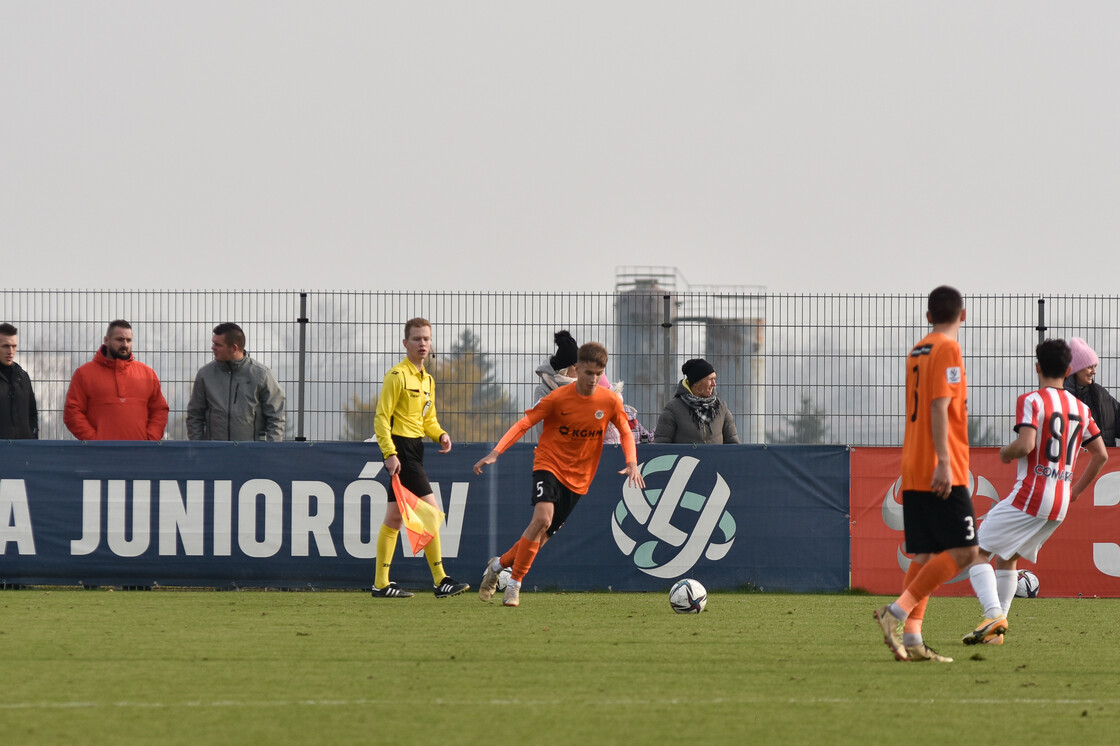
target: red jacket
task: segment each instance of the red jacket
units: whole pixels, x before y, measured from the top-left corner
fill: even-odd
[[[158,377],[150,367],[131,358],[127,360],[111,359],[105,355],[106,349],[103,345],[90,362],[79,367],[74,373],[66,397],[63,421],[72,434],[80,440],[162,440],[168,420],[169,407],[162,393]]]

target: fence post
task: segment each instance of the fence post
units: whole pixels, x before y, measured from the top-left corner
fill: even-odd
[[[671,294],[664,294],[663,299],[663,321],[661,325],[663,329],[663,342],[665,373],[665,378],[667,389],[662,401],[665,402],[671,400],[675,391],[675,367],[671,352],[672,348],[672,325]]]
[[[298,320],[299,326],[298,380],[298,400],[296,441],[307,441],[304,432],[305,400],[306,327],[308,322],[307,313],[307,292],[300,292],[300,311]]]
[[[1038,324],[1036,327],[1038,334],[1038,343],[1041,344],[1044,340],[1047,329],[1045,322],[1045,300],[1041,296],[1038,300]]]

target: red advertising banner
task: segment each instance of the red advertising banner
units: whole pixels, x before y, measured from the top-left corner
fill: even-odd
[[[1064,522],[1040,550],[1037,563],[1019,562],[1019,568],[1035,571],[1040,581],[1040,595],[1054,597],[1120,597],[1120,449],[1109,449],[1110,459],[1093,487],[1072,504]],[[851,586],[877,594],[899,594],[909,557],[904,548],[900,480],[901,448],[854,448],[851,457]],[[972,448],[970,454],[973,501],[978,520],[982,521],[989,508],[1009,493],[1015,482],[1015,464],[1002,464],[997,448]],[[937,595],[964,596],[973,594],[965,572],[940,589]],[[1077,474],[1089,460],[1082,458]]]

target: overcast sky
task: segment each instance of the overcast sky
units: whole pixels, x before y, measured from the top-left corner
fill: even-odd
[[[944,281],[976,293],[1117,293],[1120,286],[1120,2],[636,2],[208,2],[0,2],[0,287],[610,291],[618,265],[676,265],[691,284],[762,285],[776,292],[923,292]]]

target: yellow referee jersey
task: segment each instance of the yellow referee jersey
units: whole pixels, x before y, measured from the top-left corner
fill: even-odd
[[[374,431],[384,458],[397,454],[391,435],[413,438],[427,436],[437,443],[444,432],[437,420],[435,401],[435,380],[422,368],[418,368],[406,358],[387,372],[380,392],[374,418]]]

